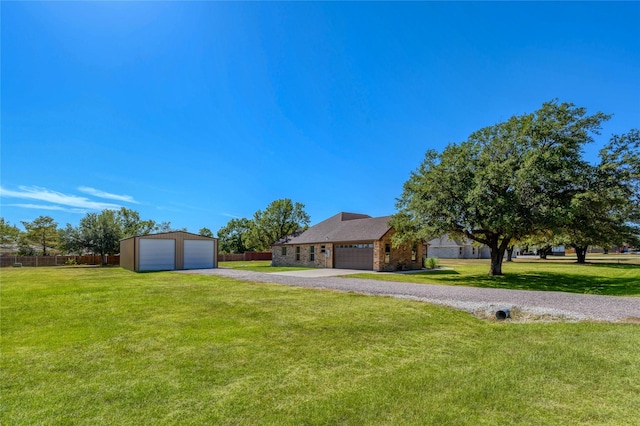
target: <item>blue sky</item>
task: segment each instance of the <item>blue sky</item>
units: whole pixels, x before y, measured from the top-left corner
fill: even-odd
[[[463,141],[475,130],[539,108],[542,103],[555,98],[614,115],[586,153],[591,160],[609,137],[640,126],[640,2],[369,3],[69,2],[1,2],[1,216],[15,224],[49,214],[61,225],[76,225],[87,212],[123,206],[139,211],[142,217],[196,232],[206,226],[215,232],[233,217],[249,217],[275,199],[288,198],[304,204],[314,224],[342,210],[380,216],[395,213],[395,203],[410,172],[418,167],[427,148],[443,149],[447,143]]]

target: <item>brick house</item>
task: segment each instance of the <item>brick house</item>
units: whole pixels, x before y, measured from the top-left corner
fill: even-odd
[[[387,216],[374,218],[367,215],[342,212],[311,227],[300,234],[288,236],[272,245],[272,266],[295,266],[323,268],[357,269],[379,271],[389,271],[415,269],[421,269],[424,250],[423,243],[409,243],[396,247],[392,247],[391,238],[395,232],[388,224],[391,217]]]

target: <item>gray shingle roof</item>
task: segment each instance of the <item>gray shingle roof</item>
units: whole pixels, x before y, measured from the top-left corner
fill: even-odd
[[[346,242],[359,242],[376,241],[382,238],[390,228],[388,224],[391,216],[373,218],[367,215],[342,212],[311,227],[301,234],[296,236],[290,236],[277,242],[276,245],[291,244],[300,244]]]

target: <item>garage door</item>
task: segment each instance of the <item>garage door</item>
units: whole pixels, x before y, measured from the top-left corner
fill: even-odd
[[[346,269],[352,269],[373,270],[373,244],[344,244],[342,245],[336,245],[334,249],[335,253],[335,268]]]
[[[139,239],[139,271],[150,271],[171,270],[175,269],[175,240],[171,239]]]
[[[209,269],[214,267],[214,241],[204,240],[184,240],[184,269]]]

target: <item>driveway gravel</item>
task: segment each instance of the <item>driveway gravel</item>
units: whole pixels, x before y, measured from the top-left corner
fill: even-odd
[[[621,297],[552,292],[497,289],[429,284],[417,284],[331,276],[297,276],[301,274],[277,273],[264,273],[232,269],[217,268],[219,269],[176,271],[180,273],[221,276],[245,281],[280,284],[299,287],[323,289],[374,295],[379,295],[420,301],[449,306],[486,318],[493,317],[498,309],[510,309],[512,316],[511,321],[581,321],[586,320],[610,322],[640,322],[640,297]]]

